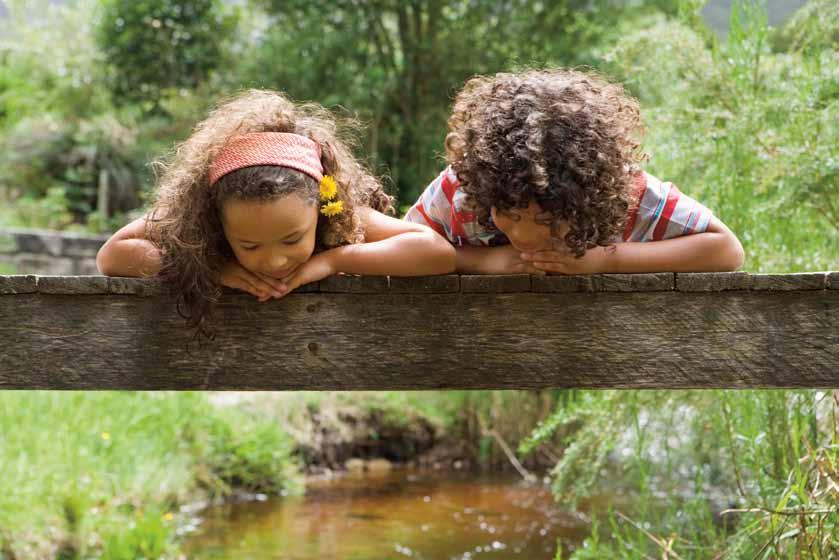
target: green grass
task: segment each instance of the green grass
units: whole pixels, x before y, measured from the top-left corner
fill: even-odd
[[[0,483],[0,541],[20,558],[61,555],[65,557],[154,558],[176,551],[175,530],[180,520],[179,505],[200,499],[227,494],[234,488],[270,492],[296,488],[295,467],[290,458],[290,440],[278,426],[234,409],[218,409],[210,405],[202,393],[122,393],[8,392],[0,392],[0,464],[4,467]]]

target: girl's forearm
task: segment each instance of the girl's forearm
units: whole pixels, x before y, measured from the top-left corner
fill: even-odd
[[[407,232],[377,241],[348,245],[335,248],[323,253],[324,258],[328,258],[335,272],[366,275],[419,276],[452,273],[455,269],[455,248],[441,237],[431,231],[426,232]]]
[[[722,232],[706,232],[660,241],[618,243],[609,258],[606,272],[621,273],[666,272],[707,272],[732,271],[741,267],[744,259],[743,249],[736,237]],[[613,251],[609,248],[603,249],[607,251]]]
[[[145,239],[134,238],[132,239],[109,240],[100,250],[97,256],[97,265],[100,273],[109,276],[142,277],[148,277],[156,275],[160,270],[162,263],[160,251],[152,242]]]

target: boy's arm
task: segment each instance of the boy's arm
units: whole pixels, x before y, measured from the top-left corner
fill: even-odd
[[[146,238],[146,215],[128,224],[112,235],[100,249],[97,255],[97,266],[101,274],[109,276],[148,277],[156,275],[160,270],[162,262],[160,251],[153,243]]]
[[[530,263],[523,260],[521,252],[517,250],[510,244],[492,247],[482,246],[465,246],[456,248],[456,272],[463,274],[521,274],[525,273],[540,274],[545,273],[536,268]]]
[[[544,272],[568,274],[618,273],[669,272],[711,272],[736,270],[742,266],[744,259],[744,251],[737,237],[717,218],[713,218],[705,232],[658,241],[621,243],[608,247],[595,247],[578,259],[572,255],[561,252],[548,252],[523,254],[522,258]]]

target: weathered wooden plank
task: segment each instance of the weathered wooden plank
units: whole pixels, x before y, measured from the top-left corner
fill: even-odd
[[[723,272],[719,273],[679,273],[675,274],[676,290],[687,292],[714,292],[732,290],[747,290],[751,288],[751,282],[752,276],[743,272]]]
[[[380,276],[335,275],[322,280],[317,284],[310,284],[312,291],[331,293],[376,293],[387,292],[389,287],[389,278]]]
[[[461,291],[465,293],[514,293],[527,292],[531,291],[531,276],[528,274],[518,274],[514,275],[462,275],[460,278]]]
[[[37,292],[37,277],[33,275],[12,275],[10,276],[0,276],[0,295],[9,295],[16,294],[33,293]]]
[[[39,276],[37,284],[38,293],[47,294],[82,295],[101,294],[109,294],[109,278],[101,276]]]
[[[608,291],[631,292],[656,291],[666,291],[673,290],[675,286],[674,273],[645,273],[643,274],[609,274],[595,275],[591,276],[592,285],[593,291]]]
[[[158,281],[147,279],[116,277],[110,277],[108,280],[108,292],[112,294],[123,295],[134,295],[142,297],[148,297],[160,295],[164,295],[166,291],[164,286]]]
[[[451,293],[460,291],[460,277],[456,275],[445,275],[443,276],[403,277],[390,277],[389,291],[392,293]]]
[[[542,293],[588,292],[593,291],[592,276],[573,276],[551,275],[534,275],[531,279],[532,291]]]
[[[778,274],[757,274],[751,275],[751,290],[771,290],[776,291],[799,290],[819,290],[827,288],[827,273],[823,272],[817,272],[811,273]]]
[[[192,343],[172,300],[165,297],[124,297],[112,294],[78,296],[44,292],[0,296],[0,389],[99,389],[310,390],[581,387],[604,388],[674,388],[839,387],[839,290],[819,290],[586,292],[524,293],[297,293],[261,304],[249,295],[224,295],[218,311],[218,334],[213,342]]]

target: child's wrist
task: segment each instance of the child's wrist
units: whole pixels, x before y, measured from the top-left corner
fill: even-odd
[[[335,253],[342,248],[338,247],[325,251],[314,256],[313,258],[320,260],[322,265],[324,265],[329,272],[329,275],[333,275],[342,272],[340,262],[339,255]]]
[[[616,244],[599,248],[603,253],[602,257],[603,267],[603,273],[619,273],[623,271],[622,264],[621,253],[618,249],[619,245]]]

